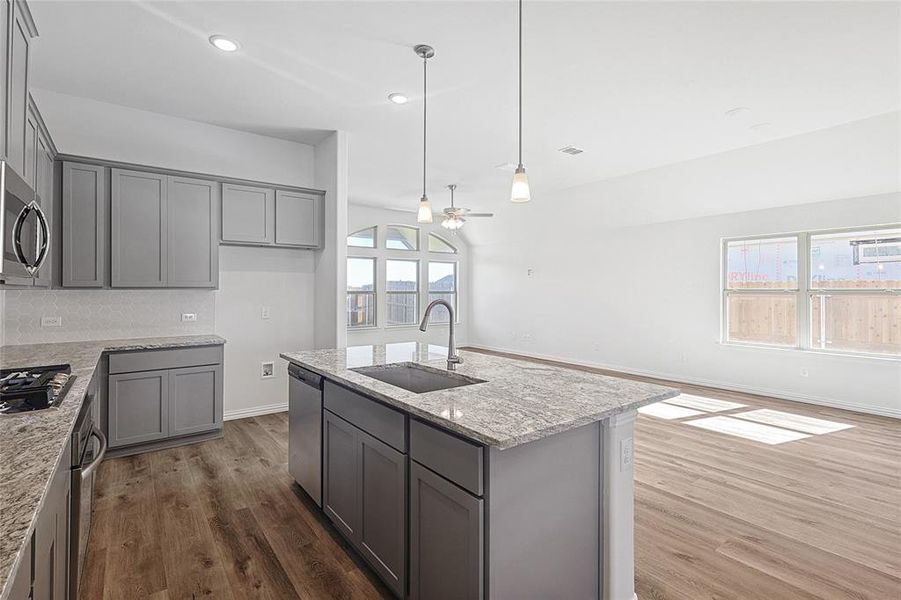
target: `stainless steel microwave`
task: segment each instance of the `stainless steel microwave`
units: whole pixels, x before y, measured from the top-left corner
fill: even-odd
[[[2,248],[2,261],[0,261],[0,283],[15,285],[31,285],[39,270],[48,256],[50,248],[50,233],[46,217],[40,206],[40,199],[32,188],[4,161],[0,161],[0,248]]]

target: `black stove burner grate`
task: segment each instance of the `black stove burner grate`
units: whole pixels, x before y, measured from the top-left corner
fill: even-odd
[[[58,405],[72,384],[74,377],[71,373],[71,366],[66,364],[36,367],[0,369],[0,414],[11,414],[39,410]]]

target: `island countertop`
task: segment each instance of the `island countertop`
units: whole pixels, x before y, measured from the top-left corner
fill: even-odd
[[[678,395],[677,389],[581,371],[473,352],[459,351],[464,363],[457,366],[457,374],[484,380],[486,382],[425,393],[414,393],[351,370],[355,368],[412,362],[440,369],[446,369],[447,348],[416,342],[410,342],[281,353],[282,358],[353,390],[374,398],[423,420],[440,426],[487,446],[506,449],[550,436]]]
[[[5,600],[9,592],[10,575],[15,571],[41,508],[52,478],[79,413],[90,381],[103,353],[225,344],[225,339],[215,335],[182,336],[0,346],[0,367],[28,367],[57,364],[69,364],[76,379],[58,406],[40,411],[0,416],[0,449],[5,453],[0,465],[0,599]]]

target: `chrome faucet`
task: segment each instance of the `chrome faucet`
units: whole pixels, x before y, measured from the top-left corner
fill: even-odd
[[[450,303],[442,299],[438,299],[431,302],[427,307],[419,327],[420,331],[425,332],[428,326],[430,314],[433,308],[438,305],[442,305],[446,307],[449,314],[449,333],[448,348],[447,369],[451,371],[456,370],[456,365],[464,363],[462,358],[457,355],[455,344],[455,319],[454,310]]]

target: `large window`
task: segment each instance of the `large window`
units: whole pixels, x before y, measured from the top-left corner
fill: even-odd
[[[418,281],[419,262],[415,260],[397,260],[387,259],[386,264],[386,319],[389,326],[414,324],[418,322],[418,296],[419,292]]]
[[[428,300],[430,302],[441,298],[451,304],[456,315],[457,309],[457,264],[450,262],[429,262],[428,271]],[[432,322],[441,323],[449,323],[449,315],[447,309],[442,306],[438,306],[433,311],[430,318]]]
[[[347,326],[351,328],[358,327],[374,327],[376,323],[376,290],[375,286],[376,274],[376,262],[374,258],[360,258],[352,257],[347,259]]]
[[[724,341],[850,353],[900,356],[901,349],[901,227],[895,226],[828,232],[807,232],[785,236],[724,241]]]

